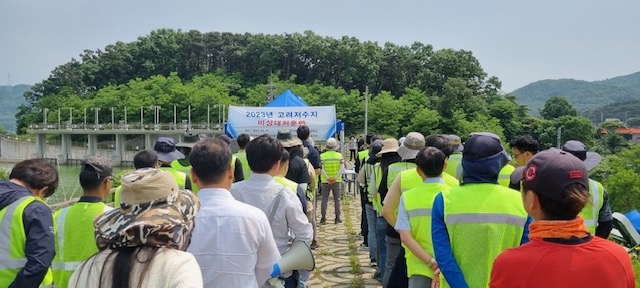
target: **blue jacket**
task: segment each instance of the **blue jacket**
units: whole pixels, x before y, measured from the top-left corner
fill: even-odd
[[[24,228],[26,232],[26,236],[27,240],[25,250],[27,261],[26,265],[19,272],[9,288],[18,287],[22,288],[39,287],[46,274],[49,267],[50,267],[55,254],[55,245],[54,241],[52,212],[46,204],[39,201],[35,201],[25,207],[23,215]],[[0,210],[21,198],[27,196],[32,196],[32,193],[26,188],[17,184],[7,181],[0,181]]]

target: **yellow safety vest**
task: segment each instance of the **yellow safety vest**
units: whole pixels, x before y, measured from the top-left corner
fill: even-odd
[[[380,163],[379,162],[373,165],[373,167],[374,173],[373,173],[375,184],[374,188],[375,188],[372,201],[373,207],[376,212],[377,212],[378,216],[380,216],[382,212],[382,200],[380,194],[378,190],[380,186],[382,178],[382,171]]]
[[[367,184],[367,192],[368,200],[369,202],[373,202],[374,197],[377,192],[377,182],[375,172],[375,165],[370,164],[365,162],[363,169],[365,169],[365,180]],[[367,162],[368,158],[364,160]]]
[[[360,167],[357,168],[360,169],[364,167],[365,162],[368,157],[369,152],[368,150],[364,150],[359,152],[358,151],[358,156],[360,163]]]
[[[400,172],[400,182],[401,192],[404,192],[419,186],[423,183],[422,179],[416,170],[412,169],[413,170],[408,170]],[[459,186],[458,180],[452,176],[445,173],[443,173],[442,178],[447,186],[451,187],[455,187]]]
[[[443,183],[424,183],[403,193],[404,201],[404,205],[408,215],[411,229],[412,236],[428,254],[434,257],[433,244],[431,233],[431,227],[432,223],[431,216],[431,211],[436,195],[442,191],[451,188]],[[408,276],[417,275],[423,275],[433,279],[433,270],[425,263],[412,253],[403,242],[405,250]]]
[[[604,189],[603,185],[599,182],[591,179],[589,179],[589,187],[590,199],[582,210],[580,214],[584,219],[585,225],[588,231],[593,235],[595,235],[595,231],[598,224],[599,212],[603,205],[604,199]]]
[[[176,170],[185,174],[186,175],[190,175],[192,167],[191,165],[185,166],[180,163],[179,160],[175,160],[171,162],[171,167]],[[192,193],[193,191],[196,195],[199,191],[199,189],[195,183],[191,183]],[[116,190],[117,193],[120,190]]]
[[[388,170],[387,187],[391,187],[396,177],[397,176],[402,172],[406,170],[414,170],[418,166],[414,163],[410,162],[396,162],[398,163],[393,163],[389,165]]]
[[[58,211],[54,213],[54,227],[56,254],[52,263],[52,267],[54,283],[56,287],[66,288],[73,273],[82,262],[98,252],[98,248],[95,241],[93,220],[98,216],[110,209],[105,203],[100,202],[96,203],[82,202],[78,202],[71,206]]]
[[[234,154],[234,156],[238,159],[240,160],[242,166],[244,178],[245,180],[248,179],[251,174],[251,169],[250,169],[246,155],[246,152],[242,151],[240,151]],[[232,159],[232,160],[235,166],[235,159]]]
[[[449,156],[449,157],[447,161],[447,166],[444,172],[451,176],[456,176],[457,169],[461,162],[462,158],[462,153],[454,153]]]
[[[337,182],[342,182],[342,175],[337,175],[341,167],[341,164],[343,159],[342,155],[338,152],[329,150],[321,154],[320,156],[322,163],[322,168],[321,183],[328,183],[328,179],[325,174],[329,177],[335,177]]]
[[[453,255],[463,274],[465,280],[470,287],[488,287],[492,265],[495,258],[506,249],[519,246],[524,232],[524,226],[527,220],[527,214],[522,204],[521,194],[514,190],[495,184],[487,183],[483,184],[469,184],[453,188],[442,192],[444,204],[444,219],[449,237]],[[441,284],[441,288],[450,286]],[[441,275],[441,281],[445,277]]]
[[[0,287],[8,287],[15,279],[20,270],[26,265],[27,261],[25,250],[27,236],[24,227],[23,214],[26,207],[33,202],[42,200],[32,196],[25,196],[15,201],[0,211]],[[51,287],[53,279],[51,269],[49,269],[42,282],[40,287]]]
[[[516,168],[514,166],[510,164],[506,164],[499,172],[498,181],[499,184],[505,187],[509,187],[510,181],[510,177],[513,172]]]
[[[282,176],[278,176],[274,177],[274,179],[276,182],[290,189],[297,195],[297,189],[298,185],[297,183]]]
[[[178,185],[180,189],[185,189],[186,180],[186,176],[188,176],[184,173],[179,171],[172,167],[160,167],[159,169],[166,171],[172,174]]]

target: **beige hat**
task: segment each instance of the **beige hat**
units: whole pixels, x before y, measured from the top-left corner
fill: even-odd
[[[295,137],[292,136],[291,130],[285,129],[283,129],[278,131],[276,139],[286,148],[302,145],[303,144],[301,140],[299,138]]]
[[[120,209],[113,209],[97,217],[94,222],[97,245],[101,251],[108,248],[133,247],[144,245],[158,247],[167,247],[175,249],[186,250],[190,242],[190,237],[193,230],[193,220],[200,207],[199,197],[187,190],[180,190],[172,174],[165,171],[153,168],[145,168],[136,170],[126,174],[122,178],[122,185]]]
[[[425,147],[426,142],[425,138],[421,133],[415,132],[410,132],[406,136],[404,141],[397,151],[403,160],[411,159],[415,159],[418,153],[421,149]]]
[[[381,158],[382,154],[393,152],[397,152],[399,148],[399,144],[397,139],[393,138],[387,138],[383,140],[383,146],[382,150],[378,153],[377,152],[376,156]]]
[[[329,150],[336,150],[339,148],[339,144],[336,138],[330,137],[332,138],[327,139],[325,146],[326,149]]]

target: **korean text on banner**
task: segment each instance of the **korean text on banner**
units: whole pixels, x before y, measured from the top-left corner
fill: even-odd
[[[335,106],[270,107],[254,107],[230,106],[229,109],[227,131],[234,139],[240,134],[245,133],[255,137],[264,134],[268,134],[275,137],[280,129],[291,129],[295,134],[295,130],[301,125],[305,125],[309,127],[311,131],[311,137],[315,140],[325,140],[332,136],[336,131],[336,119]]]

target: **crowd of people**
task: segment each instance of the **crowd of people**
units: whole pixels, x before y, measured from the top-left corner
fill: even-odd
[[[613,226],[607,193],[601,183],[589,178],[588,171],[598,164],[600,157],[578,141],[567,141],[561,149],[539,150],[536,140],[525,135],[511,141],[509,154],[496,134],[484,132],[471,134],[464,142],[457,135],[423,135],[414,131],[401,138],[383,138],[372,133],[358,139],[350,136],[348,161],[340,151],[339,140],[328,138],[321,152],[314,144],[308,126],[300,126],[296,131],[280,130],[275,138],[265,134],[254,138],[242,133],[236,139],[240,151],[233,153],[229,136],[209,137],[188,131],[179,142],[167,137],[158,137],[153,150],[139,151],[133,158],[135,170],[123,175],[119,187],[113,187],[113,171],[109,159],[95,155],[83,159],[78,179],[84,193],[75,204],[53,213],[43,200],[53,195],[60,181],[55,167],[41,159],[31,159],[15,164],[7,181],[0,181],[0,287],[307,287],[310,270],[279,271],[277,263],[296,241],[318,248],[316,214],[320,214],[320,225],[341,224],[343,176],[351,161],[357,170],[361,205],[361,233],[375,277],[383,287],[635,287],[635,277],[629,256],[621,246],[606,240]],[[328,197],[334,199],[335,220],[327,224]],[[114,208],[104,204],[113,190]]]

